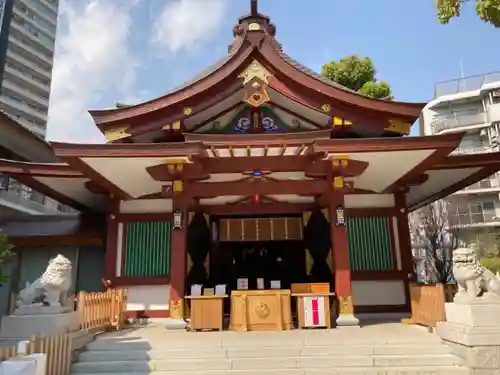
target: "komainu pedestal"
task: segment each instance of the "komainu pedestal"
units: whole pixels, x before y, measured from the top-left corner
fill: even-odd
[[[437,332],[442,339],[453,348],[454,354],[462,358],[467,366],[472,369],[474,374],[495,375],[500,375],[500,279],[492,273],[482,267],[476,259],[475,252],[471,249],[456,249],[453,254],[453,270],[459,288],[453,303],[445,303],[446,322],[438,323]]]
[[[169,316],[166,320],[164,325],[165,329],[170,330],[185,330],[188,325],[184,317],[184,299],[180,299],[176,301],[170,301],[169,306]]]
[[[45,272],[36,280],[32,283],[27,283],[26,287],[20,291],[16,309],[13,315],[3,316],[0,331],[0,337],[22,339],[27,338],[32,335],[43,334],[50,334],[75,331],[79,328],[80,320],[79,313],[74,311],[68,299],[68,291],[71,285],[72,265],[70,261],[61,254],[50,261]]]

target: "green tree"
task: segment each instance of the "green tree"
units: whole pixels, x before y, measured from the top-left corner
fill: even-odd
[[[496,257],[494,258],[484,258],[480,260],[481,265],[488,269],[494,273],[500,272],[500,258]]]
[[[12,251],[13,245],[10,244],[7,236],[0,234],[0,283],[1,285],[4,281],[3,272],[3,265],[10,261],[13,255]]]
[[[437,0],[436,2],[438,18],[440,23],[445,24],[449,23],[450,20],[455,17],[460,17],[464,4],[475,2],[477,16],[483,21],[491,24],[495,27],[500,27],[500,0]]]
[[[332,61],[326,64],[322,68],[321,75],[345,87],[371,97],[381,99],[392,99],[391,93],[391,89],[388,83],[384,81],[377,81],[376,77],[376,71],[370,58],[366,57],[362,58],[358,56],[349,56],[336,61]]]

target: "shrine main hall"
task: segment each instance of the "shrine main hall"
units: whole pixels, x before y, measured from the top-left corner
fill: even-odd
[[[41,163],[0,160],[0,170],[36,190],[80,211],[83,217],[107,219],[104,281],[108,288],[128,288],[128,313],[152,317],[187,318],[189,313],[186,301],[197,285],[210,291],[223,284],[227,296],[240,290],[290,290],[293,284],[324,283],[334,295],[336,325],[353,324],[358,314],[410,312],[409,283],[414,273],[407,214],[479,181],[500,170],[500,154],[454,155],[464,133],[429,136],[408,136],[425,104],[373,99],[324,78],[292,59],[275,38],[276,28],[268,17],[259,13],[255,0],[250,13],[237,21],[227,55],[196,78],[158,98],[136,105],[120,105],[113,109],[89,111],[93,119],[108,141],[104,144],[50,143],[58,163]],[[225,300],[223,310],[227,313],[231,308]]]

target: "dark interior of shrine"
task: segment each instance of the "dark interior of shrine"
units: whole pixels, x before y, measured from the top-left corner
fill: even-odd
[[[289,289],[292,283],[313,282],[333,282],[331,267],[327,264],[330,256],[330,225],[321,211],[317,210],[312,212],[306,226],[301,226],[301,234],[290,237],[286,240],[272,240],[256,241],[234,240],[230,238],[223,239],[217,234],[222,231],[221,218],[211,218],[210,222],[203,214],[196,214],[190,222],[188,232],[188,240],[189,266],[186,282],[186,292],[189,293],[189,289],[192,284],[200,284],[206,287],[213,287],[218,284],[226,284],[228,293],[237,289],[237,278],[248,278],[248,289],[258,289],[257,279],[264,278],[264,289],[269,289],[271,280],[280,280],[282,289]]]
[[[248,289],[258,289],[257,279],[262,278],[264,282],[263,289],[271,289],[271,280],[279,280],[282,289],[289,289],[291,284],[307,281],[305,248],[303,241],[266,241],[264,242],[220,242],[219,247],[219,256],[213,258],[210,272],[213,276],[213,281],[218,284],[226,284],[229,290],[237,290],[237,280],[241,278],[248,278]]]

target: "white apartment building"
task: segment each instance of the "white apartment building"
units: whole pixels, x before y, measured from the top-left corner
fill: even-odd
[[[482,75],[462,78],[436,84],[434,98],[423,110],[420,120],[420,131],[422,135],[441,134],[452,132],[463,131],[467,132],[460,146],[454,153],[461,154],[499,152],[500,123],[500,72],[495,72]],[[500,172],[446,198],[450,224],[459,228],[459,236],[465,241],[483,250],[500,249]]]
[[[0,0],[0,113],[0,150],[0,156],[22,160],[44,162],[54,158],[49,146],[44,142],[46,131],[55,43],[59,0]],[[63,212],[74,212],[67,207],[27,187],[8,176],[0,174],[0,222],[25,215],[56,214]]]
[[[8,32],[7,43],[3,60],[4,67],[1,83],[0,109],[37,135],[44,138],[46,131],[47,116],[49,105],[51,79],[55,45],[58,9],[58,0],[5,0],[5,6],[3,23],[6,24],[2,31]]]

